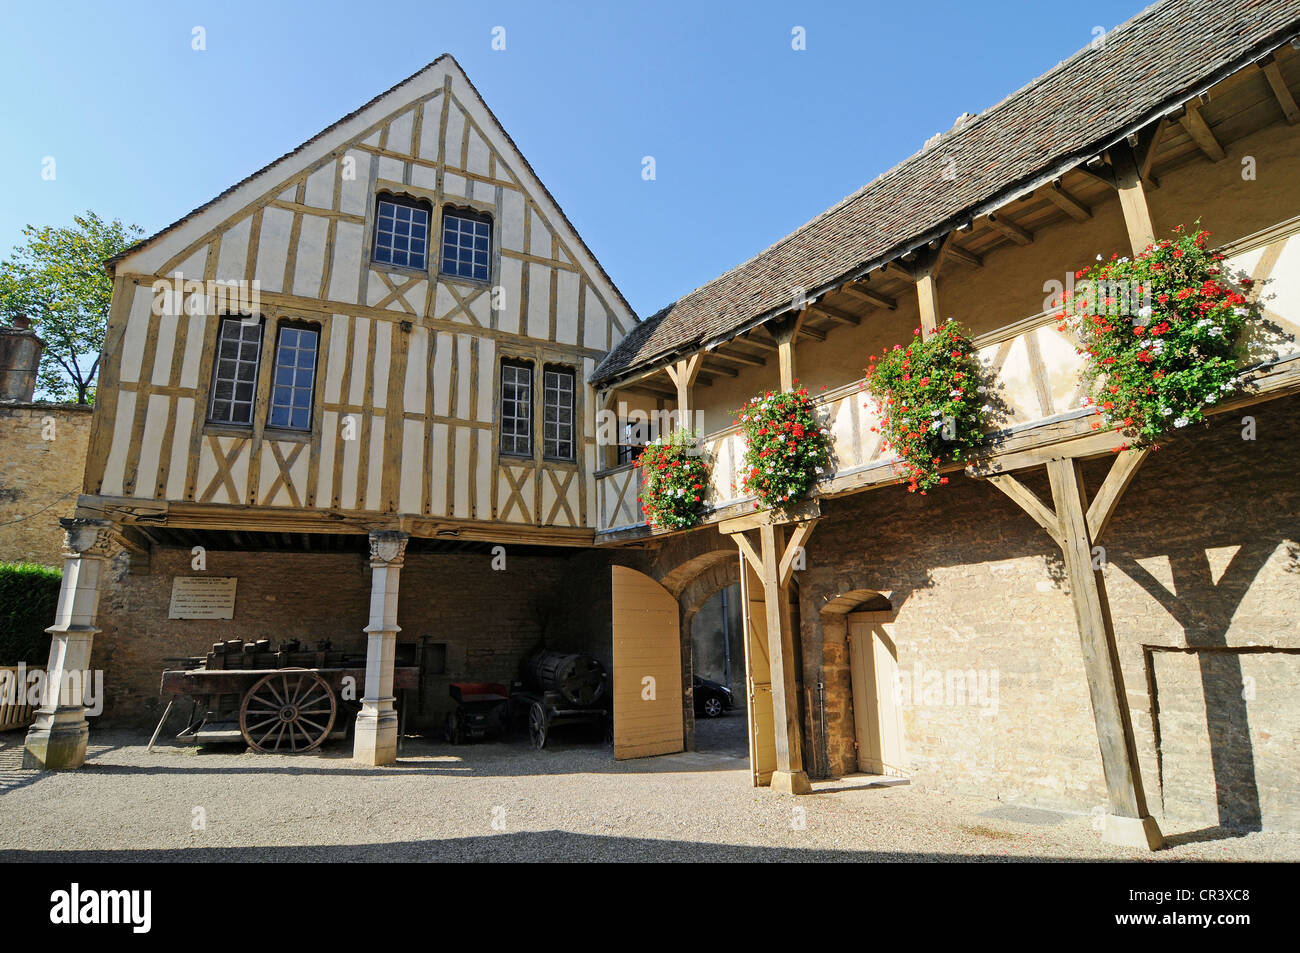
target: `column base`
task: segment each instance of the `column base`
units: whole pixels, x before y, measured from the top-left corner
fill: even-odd
[[[76,770],[84,764],[87,750],[89,727],[84,720],[78,723],[57,723],[43,728],[39,721],[26,734],[22,766],[26,769],[55,770]]]
[[[795,795],[812,794],[810,782],[806,773],[802,770],[793,772],[777,770],[772,773],[770,784],[771,789],[777,793]]]
[[[372,713],[363,710],[358,714],[355,725],[353,760],[372,766],[391,764],[397,762],[398,720],[395,712]]]
[[[1156,821],[1150,816],[1139,818],[1106,814],[1102,839],[1104,843],[1155,851],[1165,847],[1165,841]]]

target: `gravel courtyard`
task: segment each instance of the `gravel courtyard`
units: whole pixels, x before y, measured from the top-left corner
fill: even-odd
[[[557,861],[870,861],[1135,859],[1299,860],[1300,835],[1259,834],[1236,837],[1213,831],[1166,831],[1173,847],[1154,855],[1103,846],[1086,816],[1055,814],[977,798],[928,793],[908,785],[854,788],[847,782],[821,782],[817,795],[795,799],[751,788],[744,757],[710,751],[615,763],[604,745],[557,740],[555,748],[536,753],[523,742],[453,746],[407,737],[399,766],[368,769],[351,763],[349,745],[337,744],[319,754],[297,757],[244,754],[238,747],[200,750],[167,744],[147,753],[147,735],[136,732],[95,731],[89,761],[78,773],[50,774],[21,770],[22,732],[0,735],[0,861],[42,860]]]

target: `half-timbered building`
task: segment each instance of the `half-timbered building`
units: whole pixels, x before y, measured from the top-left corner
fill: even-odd
[[[369,644],[366,692],[356,729],[356,756],[380,764],[396,755],[390,669],[396,632],[444,645],[445,677],[504,678],[534,644],[595,651],[613,666],[616,756],[650,755],[692,745],[690,621],[723,588],[741,587],[753,783],[798,795],[814,780],[863,771],[1003,800],[1096,814],[1108,841],[1158,848],[1161,822],[1254,829],[1300,825],[1298,719],[1300,380],[1300,14],[1285,0],[1164,0],[978,116],[967,115],[907,160],[744,264],[639,322],[452,59],[445,57],[111,264],[116,288],[101,387],[52,664],[87,668],[90,651],[109,675],[110,714],[152,713],[163,659],[229,636],[292,635]],[[1236,273],[1250,274],[1266,320],[1251,330],[1241,392],[1214,408],[1212,427],[1180,430],[1155,454],[1091,426],[1078,350],[1045,300],[1097,256],[1132,255],[1175,228],[1200,221]],[[924,498],[903,492],[861,385],[867,356],[951,317],[968,327],[1006,405],[988,459]],[[731,419],[743,400],[798,379],[813,389],[833,442],[835,465],[803,508],[781,515],[755,510],[738,477],[744,441]],[[668,410],[700,420],[713,477],[704,525],[674,534],[644,524],[636,464],[597,421],[648,418]],[[259,281],[258,307],[191,316],[158,305],[157,282]],[[166,618],[174,576],[237,577],[234,619],[180,623]],[[78,764],[85,722],[72,707],[43,711],[28,748],[51,763]],[[128,551],[129,567],[104,562],[110,539]]]

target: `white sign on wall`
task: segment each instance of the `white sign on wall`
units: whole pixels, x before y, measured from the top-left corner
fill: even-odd
[[[237,577],[179,576],[173,578],[173,584],[168,619],[215,619],[228,620],[233,619],[235,601]]]

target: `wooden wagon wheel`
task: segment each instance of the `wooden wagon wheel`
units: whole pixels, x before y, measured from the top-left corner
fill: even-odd
[[[307,669],[283,669],[266,675],[254,684],[244,696],[240,711],[240,727],[244,738],[253,750],[264,753],[299,753],[314,750],[327,738],[333,727],[337,711],[337,702],[332,688],[319,674]]]
[[[530,741],[536,749],[543,749],[546,743],[548,730],[548,720],[544,706],[539,702],[534,702],[529,709],[528,724]]]

